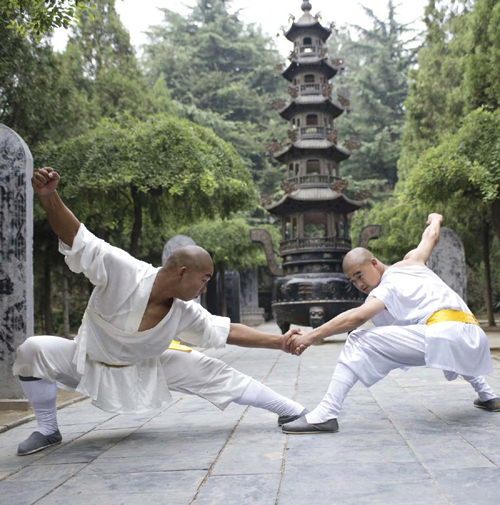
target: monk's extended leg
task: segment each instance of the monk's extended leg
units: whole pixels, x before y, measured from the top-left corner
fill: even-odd
[[[282,424],[298,417],[306,411],[302,405],[281,395],[264,385],[215,358],[210,357],[196,351],[187,352],[168,350],[161,357],[164,370],[170,390],[196,395],[206,399],[223,411],[232,402],[243,405],[249,405],[267,410],[279,416],[278,423]]]
[[[76,367],[72,362],[77,343],[63,338],[52,336],[29,337],[17,350],[17,356],[13,369],[14,374],[19,376],[22,388],[33,408],[37,422],[37,429],[24,441],[19,444],[17,454],[21,456],[31,454],[61,442],[62,438],[58,428],[56,402],[57,388],[56,381],[64,382],[70,387],[76,387],[78,383]]]

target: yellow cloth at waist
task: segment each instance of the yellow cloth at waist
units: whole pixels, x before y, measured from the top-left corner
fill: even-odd
[[[441,322],[453,321],[456,322],[468,323],[472,324],[479,325],[479,324],[473,314],[471,314],[461,311],[448,309],[444,309],[436,312],[429,317],[425,325],[430,325]]]
[[[186,352],[190,352],[193,350],[189,347],[181,344],[179,343],[181,342],[172,340],[169,346],[169,350],[174,350]],[[115,365],[102,362],[98,362],[101,364],[108,367],[115,368],[123,368],[132,365]]]
[[[180,343],[179,341],[172,340],[172,341],[169,347],[170,350],[176,350],[186,352],[190,352],[193,350],[189,347],[181,344]]]

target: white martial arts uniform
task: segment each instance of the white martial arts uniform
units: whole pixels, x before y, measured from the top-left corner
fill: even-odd
[[[385,271],[378,286],[371,291],[367,299],[376,298],[383,302],[386,308],[372,319],[377,328],[359,329],[351,332],[338,359],[338,364],[327,393],[320,405],[305,418],[311,423],[319,423],[337,417],[345,397],[357,380],[369,387],[384,377],[393,369],[420,366],[441,369],[448,380],[455,380],[459,374],[473,386],[482,401],[497,397],[481,375],[493,372],[487,336],[478,325],[451,321],[437,323],[427,326],[426,321],[434,313],[445,308],[471,313],[464,301],[433,272],[426,267],[413,266],[409,267],[391,267]]]
[[[141,261],[95,237],[82,223],[71,248],[60,242],[60,248],[70,269],[77,273],[83,272],[96,287],[91,296],[76,338],[72,341],[52,336],[38,336],[29,338],[19,348],[13,371],[14,375],[41,378],[90,397],[94,405],[106,411],[120,413],[139,413],[158,408],[172,401],[169,389],[198,395],[205,398],[221,409],[241,396],[253,379],[216,359],[208,357],[194,350],[187,352],[168,349],[172,339],[181,334],[182,339],[201,347],[224,347],[231,323],[228,318],[212,315],[196,302],[176,299],[166,317],[153,328],[145,331],[138,331],[158,269]]]

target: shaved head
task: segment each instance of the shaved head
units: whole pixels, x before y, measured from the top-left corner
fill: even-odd
[[[345,272],[354,268],[368,264],[374,257],[371,252],[366,249],[361,247],[357,247],[348,252],[344,258],[343,263],[343,268],[344,272]]]
[[[212,267],[213,263],[210,255],[204,248],[194,245],[189,245],[175,250],[169,255],[163,267],[166,271],[178,268],[185,267],[191,271],[201,270],[207,267]]]

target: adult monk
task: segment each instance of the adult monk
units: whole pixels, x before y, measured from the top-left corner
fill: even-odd
[[[293,330],[284,335],[267,334],[240,324],[231,324],[228,318],[212,315],[193,300],[206,290],[206,285],[214,272],[210,255],[201,247],[191,246],[174,251],[164,266],[157,268],[134,258],[124,251],[108,244],[90,233],[61,200],[56,189],[61,177],[52,168],[43,168],[33,173],[32,184],[46,212],[49,223],[60,240],[60,250],[71,270],[85,275],[95,285],[75,341],[53,336],[37,336],[28,338],[19,348],[12,372],[20,377],[22,387],[34,410],[39,427],[18,448],[18,455],[30,454],[61,442],[56,413],[56,385],[90,396],[93,404],[106,411],[120,413],[138,413],[161,407],[171,401],[170,390],[197,395],[206,399],[222,410],[232,402],[259,407],[278,414],[280,424],[292,418],[297,418],[304,408],[218,360],[186,347],[170,343],[179,333],[185,341],[204,347],[222,347],[227,343],[241,346],[288,350],[287,343]]]
[[[425,265],[439,238],[442,215],[429,214],[428,225],[417,248],[409,252],[402,261],[390,266],[384,265],[365,248],[355,248],[344,257],[343,267],[345,274],[355,287],[368,295],[364,305],[343,313],[307,334],[291,336],[290,347],[297,355],[315,341],[357,328],[371,319],[377,328],[358,329],[350,333],[340,356],[328,390],[320,404],[311,412],[282,427],[285,433],[318,433],[339,431],[337,419],[346,395],[358,380],[368,387],[376,383],[394,369],[420,366],[441,369],[448,380],[455,380],[459,374],[471,384],[480,397],[474,401],[474,406],[491,411],[500,411],[500,400],[481,375],[493,372],[487,337],[462,299]]]

